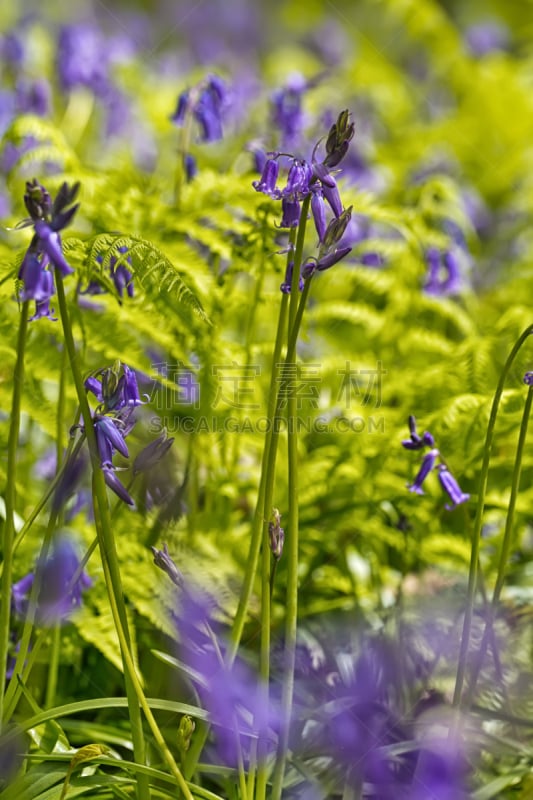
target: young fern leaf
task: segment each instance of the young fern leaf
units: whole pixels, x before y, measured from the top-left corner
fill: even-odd
[[[191,308],[202,320],[209,323],[207,315],[197,294],[191,290],[182,277],[182,273],[162,251],[152,243],[140,237],[106,234],[100,234],[84,243],[86,250],[85,263],[92,272],[88,273],[93,276],[97,258],[101,258],[101,270],[98,274],[99,281],[109,268],[112,257],[116,259],[116,266],[125,265],[142,284],[166,294],[175,293],[180,304]],[[126,248],[126,252],[121,253],[119,248]]]

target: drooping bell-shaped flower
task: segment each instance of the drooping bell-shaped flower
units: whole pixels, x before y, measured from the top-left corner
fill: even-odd
[[[437,458],[440,455],[438,449],[434,448],[427,453],[424,457],[420,468],[412,484],[407,484],[410,491],[420,495],[424,494],[422,486],[426,478],[433,469]]]
[[[448,495],[452,503],[444,505],[447,510],[453,510],[454,508],[470,499],[470,495],[462,491],[456,480],[445,465],[441,464],[438,468],[438,477],[442,487]]]

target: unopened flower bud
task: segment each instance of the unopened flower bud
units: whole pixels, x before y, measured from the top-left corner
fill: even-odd
[[[277,562],[281,557],[284,543],[284,530],[281,526],[281,516],[279,511],[277,508],[273,508],[271,518],[269,522],[269,532],[270,548]]]

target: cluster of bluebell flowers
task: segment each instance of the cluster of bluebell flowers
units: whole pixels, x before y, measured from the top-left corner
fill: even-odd
[[[59,232],[70,224],[80,204],[72,205],[79,190],[79,182],[70,187],[66,182],[62,184],[53,203],[49,193],[37,180],[27,181],[24,201],[30,217],[22,221],[18,227],[33,226],[35,232],[23,260],[17,277],[24,284],[18,298],[23,302],[34,300],[36,304],[36,310],[31,320],[46,317],[53,319],[54,310],[50,308],[50,300],[55,292],[54,277],[54,270],[58,270],[63,278],[74,271],[67,262],[64,256]]]
[[[127,246],[121,246],[116,249],[120,255],[119,257],[112,255],[109,264],[109,274],[120,299],[122,299],[125,291],[129,298],[133,298],[134,294],[133,274],[120,257],[126,255],[128,251]],[[103,294],[107,291],[100,281],[92,279],[86,288],[79,293],[92,295]],[[95,260],[101,265],[103,262],[103,257],[100,253]],[[131,265],[131,257],[127,256],[126,262]]]
[[[350,121],[349,111],[344,110],[331,128],[326,140],[326,155],[320,163],[315,157],[322,140],[316,144],[310,162],[285,153],[277,152],[268,153],[260,179],[252,182],[255,190],[282,202],[282,213],[281,228],[291,228],[299,226],[302,201],[309,196],[311,210],[318,238],[318,258],[310,257],[305,260],[301,270],[300,285],[316,271],[328,269],[347,255],[352,247],[337,247],[351,218],[352,207],[344,209],[332,169],[336,167],[345,156],[354,133],[354,123]],[[291,158],[285,187],[281,189],[277,185],[281,158]],[[287,274],[280,288],[283,293],[290,293],[292,277],[292,264],[289,260]],[[331,222],[327,223],[326,203],[334,214]]]
[[[402,441],[402,445],[406,450],[421,451],[429,448],[422,460],[421,466],[412,483],[407,485],[410,491],[420,495],[424,494],[422,486],[429,473],[436,468],[441,486],[448,496],[451,502],[445,505],[446,510],[452,510],[469,499],[470,495],[463,492],[442,458],[440,452],[435,446],[434,436],[426,430],[421,437],[417,431],[415,418],[411,414],[409,421],[410,438]]]
[[[99,404],[93,414],[93,422],[100,463],[106,484],[122,500],[129,505],[134,505],[134,501],[117,476],[117,467],[112,463],[115,452],[129,459],[129,450],[125,439],[135,426],[134,410],[144,402],[141,398],[135,372],[125,364],[117,362],[111,367],[99,370],[85,380],[85,389],[94,395]],[[150,470],[168,451],[174,440],[168,437],[165,429],[159,437],[147,445],[135,458],[133,466],[133,475]]]
[[[142,403],[135,373],[126,365],[117,362],[112,367],[100,370],[94,375],[88,377],[85,382],[85,388],[95,396],[99,404],[93,416],[96,441],[102,469],[106,483],[117,495],[122,500],[129,505],[134,505],[134,501],[116,475],[116,467],[113,463],[113,457],[116,451],[125,458],[129,458],[129,451],[125,439],[134,426],[133,410]]]

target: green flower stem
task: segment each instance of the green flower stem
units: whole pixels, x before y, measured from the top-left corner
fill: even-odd
[[[29,598],[28,607],[25,618],[17,655],[11,678],[5,694],[5,707],[6,719],[10,718],[14,712],[22,692],[22,687],[18,679],[24,672],[26,680],[29,674],[25,667],[37,611],[39,594],[41,590],[43,570],[47,560],[53,534],[57,526],[57,513],[53,512],[49,518],[45,535],[43,539],[35,571],[34,579]]]
[[[288,532],[286,537],[287,563],[287,587],[285,637],[285,656],[281,705],[283,717],[273,780],[272,800],[279,800],[282,796],[282,790],[285,767],[289,744],[289,733],[294,685],[294,671],[296,651],[298,600],[299,513],[298,508],[298,441],[294,421],[296,413],[296,398],[291,396],[288,400],[288,446],[289,492]],[[310,286],[310,278],[305,284],[294,325],[291,330],[287,360],[294,357],[296,341]]]
[[[274,492],[275,464],[278,436],[277,432],[271,442],[272,458],[265,482],[265,493],[262,520],[261,599],[261,629],[260,672],[262,697],[261,708],[267,708],[269,700],[270,655],[271,631],[271,554],[268,521],[271,517]],[[309,194],[302,203],[293,257],[290,248],[288,258],[293,262],[289,311],[289,333],[294,324],[298,308],[300,272],[310,200]],[[288,400],[289,482],[289,524],[292,538],[293,532],[297,541],[297,502],[291,501],[298,496],[292,494],[291,477],[295,477],[294,461],[290,457],[294,455],[294,436],[291,436],[291,420],[295,417],[296,399],[290,392]],[[266,797],[267,773],[267,739],[263,724],[261,723],[257,748],[258,762],[256,800],[262,800]],[[274,430],[279,431],[278,421],[281,415],[283,394],[279,385],[274,420]],[[294,359],[295,346],[292,351],[288,347],[285,360],[285,368],[290,367]],[[291,525],[294,521],[294,508],[296,504],[296,524],[294,531]],[[288,586],[288,603],[290,604],[292,587]],[[288,570],[290,575],[291,569],[290,560]],[[286,648],[290,650],[290,645],[286,642]],[[290,245],[294,242],[291,236]]]
[[[66,377],[67,355],[66,348],[63,347],[61,355],[59,382],[59,387],[56,417],[56,474],[62,470],[60,466],[63,462],[64,454],[64,418],[66,394],[65,388],[66,386]]]
[[[482,640],[474,663],[470,682],[464,703],[467,709],[473,701],[476,685],[490,639],[493,648],[495,641],[493,625],[505,578],[505,574],[510,554],[513,537],[516,502],[518,497],[524,449],[527,436],[533,398],[533,388],[530,385],[523,412],[512,479],[511,490],[502,545],[499,557],[497,575],[490,605],[487,610],[487,615]],[[497,650],[493,655],[498,659]]]
[[[453,700],[454,707],[461,707],[463,687],[465,678],[477,582],[481,533],[490,459],[497,415],[506,379],[512,365],[518,353],[525,342],[533,332],[533,325],[530,325],[521,335],[513,347],[509,356],[503,367],[493,400],[485,441],[482,466],[479,481],[479,486],[475,520],[473,529],[466,605]]]
[[[114,616],[114,623],[117,630],[120,625],[124,632],[124,642],[126,649],[121,645],[127,696],[135,758],[141,764],[145,764],[145,746],[140,709],[135,690],[136,675],[129,649],[131,645],[129,634],[118,559],[110,523],[109,509],[106,486],[100,465],[93,422],[80,369],[68,312],[62,276],[56,270],[56,283],[59,308],[65,340],[81,412],[91,460],[93,479],[93,496],[95,500],[95,514],[97,531],[103,564],[109,578],[106,582],[109,598],[113,608],[118,612]],[[144,776],[139,778],[137,789],[139,800],[149,800],[150,794],[148,780]]]
[[[21,407],[21,402],[24,379],[24,359],[27,335],[29,302],[25,301],[22,306],[18,333],[17,354],[13,378],[13,391],[7,455],[7,478],[5,494],[5,521],[3,533],[3,568],[1,582],[1,590],[2,602],[0,606],[0,731],[4,720],[4,690],[6,679],[10,626],[10,605],[12,574],[13,546],[15,527],[14,521],[16,498],[16,466]]]
[[[59,621],[55,621],[52,630],[52,645],[50,651],[48,666],[45,704],[45,708],[50,708],[54,706],[57,686],[59,663],[60,659],[61,641],[61,626]]]
[[[118,637],[125,664],[125,672],[131,676],[131,682],[138,701],[144,712],[146,719],[156,743],[178,785],[186,800],[194,800],[187,784],[169,749],[156,721],[152,713],[150,706],[137,676],[135,666],[131,654],[125,630],[122,625],[118,606],[115,595],[112,591],[109,597]],[[112,577],[108,560],[104,557],[102,561],[106,583],[111,583]],[[149,778],[145,775],[147,785],[149,788]],[[148,798],[150,797],[148,787]]]
[[[232,664],[235,658],[242,635],[249,602],[257,569],[258,559],[264,526],[268,526],[269,511],[266,521],[264,517],[265,502],[267,483],[267,476],[273,473],[275,465],[278,431],[274,431],[274,420],[277,406],[278,372],[286,326],[288,306],[288,296],[284,293],[281,299],[277,331],[272,360],[272,369],[267,408],[267,416],[270,422],[265,437],[262,459],[260,483],[252,527],[250,547],[238,608],[232,630],[226,658],[228,665]],[[288,259],[292,256],[289,252]]]

